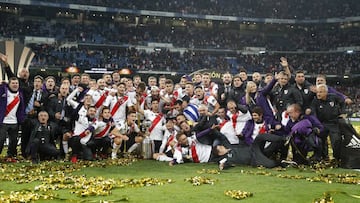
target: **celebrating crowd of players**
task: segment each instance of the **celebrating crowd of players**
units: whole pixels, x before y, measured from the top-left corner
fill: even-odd
[[[145,84],[138,75],[132,78],[120,77],[119,73],[105,74],[99,80],[94,80],[87,74],[75,74],[68,78],[63,78],[59,87],[55,78],[51,76],[44,78],[38,75],[30,82],[28,69],[22,69],[17,76],[12,72],[5,55],[0,54],[3,70],[8,76],[8,83],[3,83],[0,87],[1,99],[0,151],[2,151],[7,137],[9,142],[5,162],[17,162],[17,144],[21,127],[21,155],[25,158],[30,158],[34,164],[46,159],[57,159],[67,157],[75,164],[77,160],[114,159],[130,153],[139,153],[141,144],[147,135],[152,140],[155,150],[153,158],[160,161],[168,161],[170,165],[188,162],[218,162],[222,168],[237,164],[271,167],[289,163],[288,150],[291,145],[293,164],[308,164],[329,159],[328,148],[328,135],[333,149],[333,158],[339,161],[341,157],[341,135],[339,129],[346,104],[351,104],[352,100],[326,84],[326,76],[318,75],[315,84],[308,83],[303,72],[291,73],[286,58],[279,59],[283,70],[274,74],[267,74],[263,77],[259,72],[252,73],[252,80],[249,80],[245,69],[234,75],[227,73],[223,74],[222,83],[217,84],[211,81],[209,73],[194,74],[193,78],[184,75],[177,84],[164,76],[158,77],[150,76]]]

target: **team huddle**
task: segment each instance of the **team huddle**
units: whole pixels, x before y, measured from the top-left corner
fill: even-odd
[[[178,83],[164,76],[157,77],[151,76],[147,78],[147,85],[138,74],[131,78],[120,76],[118,72],[104,74],[102,78],[95,80],[87,74],[75,74],[68,78],[62,78],[59,87],[54,76],[44,77],[36,75],[30,83],[28,69],[22,69],[17,77],[7,63],[7,57],[1,54],[0,58],[3,63],[3,71],[7,73],[8,81],[0,86],[1,102],[0,150],[1,152],[7,137],[9,141],[5,162],[16,162],[18,137],[21,137],[21,155],[35,163],[47,159],[57,159],[67,157],[75,164],[78,160],[115,159],[127,154],[141,154],[141,147],[149,138],[154,149],[153,158],[159,161],[168,161],[170,166],[187,162],[218,162],[221,169],[237,164],[270,167],[282,166],[289,162],[289,145],[292,151],[292,164],[309,164],[329,159],[328,137],[330,137],[333,159],[341,161],[341,126],[344,121],[343,117],[346,104],[351,104],[352,100],[326,84],[326,77],[318,74],[315,85],[308,82],[303,71],[291,72],[285,57],[280,59],[282,70],[274,74],[270,73],[264,75],[264,80],[261,73],[254,72],[250,81],[245,69],[240,70],[240,74],[223,73],[222,82],[216,83],[212,81],[209,73],[195,73],[193,77],[183,76]]]

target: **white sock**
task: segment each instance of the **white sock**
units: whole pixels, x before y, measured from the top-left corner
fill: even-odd
[[[159,161],[164,161],[168,162],[173,160],[173,159],[165,155],[159,155],[157,159]]]
[[[69,151],[68,141],[62,141],[63,149],[65,154],[67,154]]]
[[[139,145],[140,144],[136,143],[132,145],[128,150],[129,153],[134,152],[132,151],[136,150]]]
[[[114,143],[113,142],[113,147],[111,156],[112,156],[113,159],[117,158],[117,153],[120,147],[121,146],[116,144]]]

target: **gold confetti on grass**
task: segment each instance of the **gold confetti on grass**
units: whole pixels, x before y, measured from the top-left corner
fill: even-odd
[[[284,174],[286,175],[282,174],[278,174],[277,176],[276,174],[276,177],[288,179],[305,179],[305,177],[300,175],[292,175]]]
[[[334,160],[326,161],[322,161],[315,163],[310,166],[310,170],[311,169],[316,172],[319,173],[325,171],[327,169],[329,169],[338,168],[340,164],[341,163],[337,161],[333,159]]]
[[[358,199],[353,201],[355,202],[358,202],[360,198],[360,195],[349,194],[349,193],[342,191],[337,190],[335,191],[330,191],[324,192],[322,197],[314,199],[313,202],[314,203],[334,203],[334,201],[332,195],[340,194],[348,196],[355,199]]]
[[[137,187],[154,186],[160,186],[166,184],[175,182],[171,179],[164,179],[150,178],[146,177],[148,178],[134,179],[123,179],[119,181],[120,187]]]
[[[313,202],[314,203],[334,203],[334,201],[331,195],[330,194],[330,193],[325,192],[323,195],[323,197],[314,199]]]
[[[34,181],[41,181],[50,174],[58,173],[59,171],[68,174],[78,171],[80,171],[84,168],[97,167],[103,168],[113,166],[128,166],[137,160],[133,158],[124,159],[111,160],[101,161],[95,161],[91,162],[89,161],[81,161],[75,164],[67,164],[52,162],[43,162],[37,165],[24,165],[20,167],[14,165],[8,164],[2,164],[0,170],[0,181],[13,181],[20,184],[23,183],[30,183]]]
[[[53,175],[48,177],[44,179],[42,184],[35,187],[35,191],[39,191],[44,192],[57,190],[64,189],[70,189],[72,193],[77,195],[81,197],[92,196],[105,196],[110,195],[112,190],[115,188],[134,187],[157,186],[166,184],[174,182],[170,179],[145,178],[137,179],[122,179],[118,180],[114,179],[107,179],[100,176],[96,177],[76,176],[67,176],[63,173],[58,173],[57,175]]]
[[[351,184],[359,185],[360,183],[360,177],[357,176],[357,174],[318,174],[320,175],[313,177],[305,179],[311,182],[319,182],[332,183]]]
[[[342,174],[331,174],[317,173],[317,175],[312,177],[307,177],[300,175],[299,175],[277,174],[266,171],[249,171],[241,170],[241,173],[245,174],[254,175],[265,176],[269,176],[288,179],[291,179],[296,180],[294,179],[300,180],[304,179],[311,182],[319,182],[330,183],[351,184],[360,185],[360,179],[359,175],[354,173]]]
[[[111,166],[127,166],[138,160],[134,158],[123,158],[123,159],[100,161],[102,162],[96,161],[91,162],[87,161],[81,161],[75,164],[71,164],[52,162],[42,162],[41,164],[35,165],[30,164],[21,166],[10,165],[0,165],[0,181],[13,181],[19,184],[30,183],[36,181],[41,181],[40,185],[35,186],[35,192],[13,192],[7,196],[2,190],[1,198],[8,199],[10,195],[19,201],[14,202],[30,202],[35,200],[38,198],[49,197],[36,192],[46,193],[58,190],[67,189],[73,193],[81,197],[92,196],[105,196],[111,194],[112,189],[116,188],[131,187],[140,187],[160,185],[168,184],[174,182],[170,179],[145,178],[135,179],[121,179],[117,180],[113,179],[106,179],[102,177],[91,177],[70,175],[74,172],[80,171],[84,168],[93,167],[98,167],[103,168]]]
[[[250,197],[254,196],[253,195],[253,193],[239,190],[228,190],[224,192],[225,195],[231,197],[231,198],[239,200],[244,199]]]
[[[204,184],[208,184],[213,185],[215,181],[216,180],[205,177],[199,176],[193,176],[195,177],[187,178],[185,180],[186,182],[190,182],[193,186],[199,186]]]
[[[19,202],[33,202],[39,200],[53,200],[55,197],[55,195],[50,193],[48,194],[43,194],[37,193],[30,191],[11,191],[10,194],[2,194],[0,197],[0,202],[4,203]]]
[[[203,169],[198,171],[197,172],[197,173],[202,174],[206,173],[209,174],[220,174],[220,171],[216,169]]]

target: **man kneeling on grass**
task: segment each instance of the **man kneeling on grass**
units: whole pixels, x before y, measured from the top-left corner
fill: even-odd
[[[44,111],[40,111],[38,114],[38,118],[32,129],[30,138],[29,139],[29,143],[26,149],[27,154],[31,154],[32,164],[36,164],[40,162],[40,158],[52,158],[50,159],[58,158],[60,151],[56,148],[55,141],[57,137],[61,136],[61,130],[56,123],[48,122],[49,116],[48,112]]]

